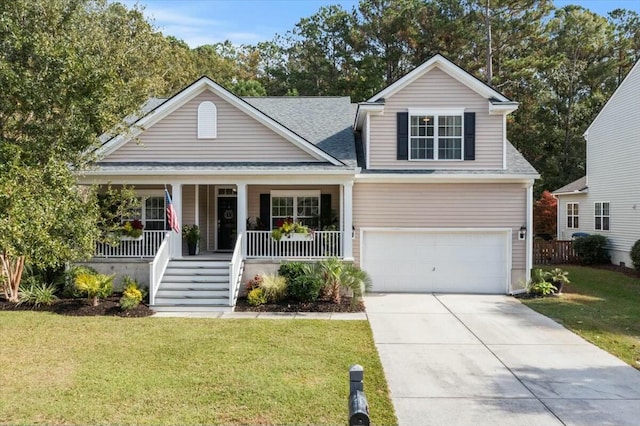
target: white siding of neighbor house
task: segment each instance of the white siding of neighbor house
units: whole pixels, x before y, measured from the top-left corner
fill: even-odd
[[[315,162],[319,161],[295,145],[209,90],[206,90],[143,132],[137,140],[130,141],[105,158],[105,162],[125,161],[130,162],[150,162],[155,161],[240,162],[253,161],[276,162]],[[217,137],[213,139],[198,139],[197,123],[198,107],[202,101],[213,101],[217,110]]]
[[[587,171],[589,192],[585,199],[585,207],[581,212],[582,227],[587,233],[605,235],[608,239],[608,245],[612,252],[612,262],[617,263],[624,260],[629,266],[628,253],[635,242],[640,239],[640,61],[632,70],[594,121],[589,128],[587,139]],[[594,226],[594,202],[610,202],[610,231],[595,231]],[[568,198],[561,196],[563,203]]]
[[[512,228],[512,288],[519,286],[525,275],[526,261],[525,255],[526,251],[525,241],[518,240],[518,232],[521,226],[526,225],[526,198],[527,190],[525,184],[382,184],[356,183],[354,187],[353,204],[353,219],[357,237],[354,241],[354,255],[358,264],[360,252],[359,229],[367,227],[441,228]]]
[[[573,195],[566,195],[558,196],[558,221],[557,225],[558,233],[557,238],[561,240],[570,240],[573,233],[580,232],[593,233],[593,226],[594,222],[593,211],[593,206],[589,207],[589,203],[587,201],[587,194],[577,194]],[[578,221],[579,227],[577,228],[567,228],[567,204],[575,202],[579,203]]]
[[[503,121],[505,117],[501,115],[489,115],[489,101],[438,68],[434,68],[401,90],[385,100],[384,114],[380,115],[371,114],[369,142],[370,150],[370,168],[385,169],[501,169],[503,165]],[[436,109],[441,108],[457,108],[476,113],[476,156],[474,161],[417,161],[397,160],[397,123],[396,116],[397,112],[405,112],[410,108]]]

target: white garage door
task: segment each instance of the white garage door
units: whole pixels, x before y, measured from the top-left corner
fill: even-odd
[[[507,292],[507,282],[510,266],[510,253],[508,249],[510,233],[506,231],[476,231],[428,230],[424,231],[410,230],[364,230],[361,245],[361,260],[362,268],[369,273],[373,281],[373,291],[394,292],[492,293],[503,294]]]

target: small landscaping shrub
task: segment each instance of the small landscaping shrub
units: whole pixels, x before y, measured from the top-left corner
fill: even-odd
[[[633,246],[631,250],[630,255],[632,262],[633,265],[636,270],[640,270],[640,240],[638,240]]]
[[[249,293],[250,291],[259,287],[263,279],[261,275],[255,275],[253,278],[249,279],[245,285],[246,292]]]
[[[581,262],[586,265],[601,264],[606,264],[611,262],[606,247],[606,237],[601,235],[590,235],[575,239],[573,243],[573,247],[576,253],[580,258]]]
[[[289,283],[298,277],[307,274],[309,270],[308,264],[301,262],[286,262],[281,264],[278,270],[278,275],[285,277]]]
[[[303,302],[312,302],[317,300],[324,284],[323,281],[313,274],[307,275],[299,275],[292,279],[288,279],[287,289],[288,295],[293,299]]]
[[[99,299],[105,298],[109,296],[113,293],[113,280],[116,275],[109,275],[89,273],[81,273],[76,278],[75,283],[77,290],[86,295],[92,306],[97,306]]]
[[[273,274],[266,274],[262,276],[262,281],[259,288],[263,291],[265,297],[268,302],[277,302],[281,300],[286,296],[287,288],[287,282],[284,277]]]
[[[557,292],[560,293],[564,285],[570,283],[568,276],[568,272],[564,271],[559,268],[555,268],[545,273],[545,280],[547,280],[555,287]]]
[[[64,274],[64,279],[62,287],[62,296],[70,298],[80,298],[84,296],[82,292],[78,290],[75,283],[77,276],[84,273],[89,274],[96,274],[98,273],[94,268],[82,265],[76,265],[69,268]]]
[[[531,295],[538,296],[547,296],[554,293],[558,289],[551,283],[546,281],[547,273],[541,269],[533,269],[532,272],[531,279],[527,286],[527,293]]]
[[[267,301],[267,299],[262,289],[260,288],[254,288],[249,292],[247,296],[247,300],[250,306],[257,306],[265,304]]]
[[[36,307],[42,305],[49,306],[53,304],[58,298],[55,294],[58,288],[53,284],[39,283],[34,280],[28,279],[22,283],[20,288],[18,305],[25,304],[32,305]]]
[[[350,291],[353,295],[352,304],[355,304],[367,289],[371,288],[371,278],[367,273],[350,263],[343,262],[336,258],[329,258],[318,263],[313,272],[323,281],[324,291],[333,302],[337,304],[341,304],[341,292],[344,290]]]
[[[134,308],[138,306],[142,301],[143,297],[143,293],[140,289],[138,283],[134,280],[127,276],[124,278],[123,283],[125,286],[122,297],[121,297],[119,302],[122,310],[129,310]]]

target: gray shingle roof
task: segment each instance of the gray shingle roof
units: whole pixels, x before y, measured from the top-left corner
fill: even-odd
[[[373,174],[410,174],[417,175],[421,174],[438,175],[456,174],[483,175],[508,175],[531,176],[531,178],[540,177],[538,173],[533,167],[511,143],[507,142],[507,169],[451,169],[422,169],[402,170],[390,169],[362,170],[362,173]]]
[[[553,194],[567,193],[576,192],[582,192],[587,189],[587,180],[585,175],[575,181],[568,184],[560,188],[553,192]]]
[[[352,124],[355,116],[349,97],[243,97],[245,101],[326,152],[347,164],[352,166],[356,166],[356,154]]]

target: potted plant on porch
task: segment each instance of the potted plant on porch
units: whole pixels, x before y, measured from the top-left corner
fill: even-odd
[[[194,224],[195,225],[185,225],[182,230],[183,237],[186,239],[188,247],[188,255],[195,255],[198,253],[199,249],[200,232],[198,226]]]

